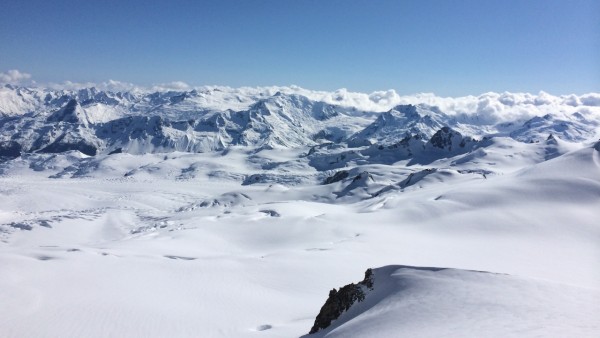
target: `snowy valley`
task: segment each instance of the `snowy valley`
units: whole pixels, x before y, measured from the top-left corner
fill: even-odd
[[[236,88],[204,87],[188,91],[92,88],[68,90],[5,85],[0,93],[0,337],[169,337],[368,337],[547,336],[598,337],[600,329],[600,94],[557,96],[546,94],[493,93],[459,98],[442,98],[429,93],[402,97],[392,91],[366,94],[345,91],[321,92],[295,87]],[[328,298],[334,306],[324,307],[327,325],[318,326],[314,321]],[[365,281],[336,292],[338,288],[361,279],[367,269],[372,269]]]

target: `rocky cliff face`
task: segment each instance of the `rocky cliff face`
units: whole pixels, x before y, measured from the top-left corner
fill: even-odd
[[[331,322],[338,318],[341,314],[349,309],[354,303],[363,301],[365,298],[365,292],[368,290],[373,288],[373,274],[371,269],[367,269],[365,273],[365,278],[360,282],[356,284],[352,283],[342,287],[338,290],[334,289],[331,290],[327,299],[316,318],[314,324],[309,333],[312,334],[317,332],[330,326]]]

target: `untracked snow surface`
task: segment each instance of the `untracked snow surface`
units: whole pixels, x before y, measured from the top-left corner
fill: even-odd
[[[600,337],[600,144],[598,140],[599,109],[583,97],[557,97],[499,94],[488,94],[492,106],[506,104],[492,113],[443,111],[459,101],[421,96],[409,99],[415,106],[400,106],[397,97],[387,109],[369,110],[375,103],[352,106],[352,94],[335,102],[335,96],[287,87],[278,92],[225,89],[183,92],[105,92],[94,89],[76,92],[4,87],[0,91],[0,337],[301,337],[510,337]],[[354,302],[329,327],[307,336],[331,290],[357,281],[367,268],[373,268],[373,287],[364,289],[364,300]]]
[[[373,289],[366,289],[364,299],[345,312],[328,328],[304,337],[423,337],[450,337],[477,336],[514,337],[527,336],[547,337],[556,336],[565,337],[569,336],[578,337],[592,336],[600,327],[597,318],[600,296],[600,290],[578,287],[541,280],[485,272],[451,269],[402,266],[386,266],[373,271]]]

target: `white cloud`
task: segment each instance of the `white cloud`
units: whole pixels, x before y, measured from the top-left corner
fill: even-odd
[[[555,102],[557,98],[545,92],[541,91],[538,95],[534,100],[534,104],[537,106],[542,105],[549,105]]]
[[[98,86],[98,89],[110,91],[114,92],[135,91],[141,91],[140,87],[130,83],[114,80],[113,81],[112,79],[102,83]]]
[[[419,93],[411,95],[400,95],[392,89],[369,93],[353,92],[343,88],[333,91],[315,91],[296,86],[244,87],[235,88],[224,86],[210,86],[194,87],[182,81],[177,81],[144,87],[121,81],[109,80],[101,83],[80,83],[68,81],[58,84],[35,85],[32,80],[27,83],[35,86],[58,90],[77,90],[94,87],[100,90],[145,93],[157,91],[188,91],[194,89],[205,93],[202,98],[204,104],[210,105],[217,109],[244,109],[257,100],[271,96],[279,92],[306,96],[312,100],[352,108],[361,111],[383,112],[401,104],[423,104],[437,107],[443,112],[449,115],[477,115],[478,120],[495,123],[511,120],[525,120],[535,116],[542,116],[548,113],[562,113],[566,115],[587,110],[594,114],[600,114],[600,93],[591,93],[583,95],[574,95],[554,96],[542,91],[537,94],[525,93],[499,93],[489,92],[477,96],[451,97],[443,97],[430,93]],[[31,79],[31,75],[15,70],[0,73],[0,82],[23,82]]]
[[[590,93],[588,94],[582,95],[580,98],[582,104],[586,106],[600,106],[600,93]]]
[[[65,81],[61,83],[47,83],[44,87],[55,90],[79,90],[89,88],[95,88],[99,90],[117,92],[122,91],[140,92],[144,92],[150,90],[143,87],[137,86],[131,83],[124,82],[113,80],[109,80],[104,82],[98,83],[88,82],[78,83],[80,82]]]
[[[159,85],[155,85],[150,89],[153,91],[170,91],[168,90],[177,91],[186,91],[192,89],[192,87],[188,84],[182,81],[173,81],[173,82],[158,84]]]
[[[570,106],[575,107],[581,105],[581,101],[579,97],[577,95],[571,94],[572,95],[564,96],[563,99],[563,103]]]
[[[94,87],[98,84],[92,82],[80,83],[69,81],[65,81],[61,83],[49,83],[44,86],[46,87],[55,90],[79,90],[81,89]]]
[[[0,83],[15,84],[19,84],[22,82],[31,78],[31,75],[27,73],[20,72],[19,70],[14,69],[4,72],[0,73]]]

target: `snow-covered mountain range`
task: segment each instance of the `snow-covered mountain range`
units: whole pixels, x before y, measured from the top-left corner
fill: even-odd
[[[70,150],[76,150],[90,156],[120,152],[136,154],[179,151],[196,153],[223,150],[231,146],[248,146],[258,148],[298,148],[328,143],[343,144],[350,148],[375,145],[386,146],[421,142],[421,149],[436,134],[437,147],[457,151],[458,146],[464,148],[469,140],[462,141],[462,135],[474,138],[506,136],[521,142],[540,142],[551,136],[569,142],[579,142],[595,138],[600,128],[597,106],[569,105],[582,99],[570,97],[540,102],[538,97],[531,103],[518,104],[497,98],[515,112],[523,111],[530,105],[542,111],[550,111],[541,116],[521,114],[516,118],[500,118],[490,113],[481,114],[478,100],[478,110],[445,113],[439,107],[426,104],[406,104],[394,106],[386,111],[364,111],[358,107],[315,100],[303,95],[278,91],[272,95],[267,91],[243,95],[221,89],[156,92],[148,93],[99,91],[95,87],[74,91],[20,88],[7,85],[1,89],[0,98],[0,156],[13,157],[22,153],[58,153]],[[447,139],[456,136],[452,141],[439,139],[443,134]],[[562,105],[555,104],[561,99]]]
[[[401,96],[392,91],[364,94],[345,91],[321,92],[295,87],[236,88],[208,87],[185,90],[112,89],[91,87],[68,90],[4,85],[0,89],[0,288],[0,336],[83,336],[90,337],[125,336],[298,337],[312,332],[317,337],[474,336],[599,336],[600,300],[600,207],[600,94],[553,96],[548,94],[494,93],[448,99],[428,94]],[[348,284],[370,267],[369,277],[359,284]]]

